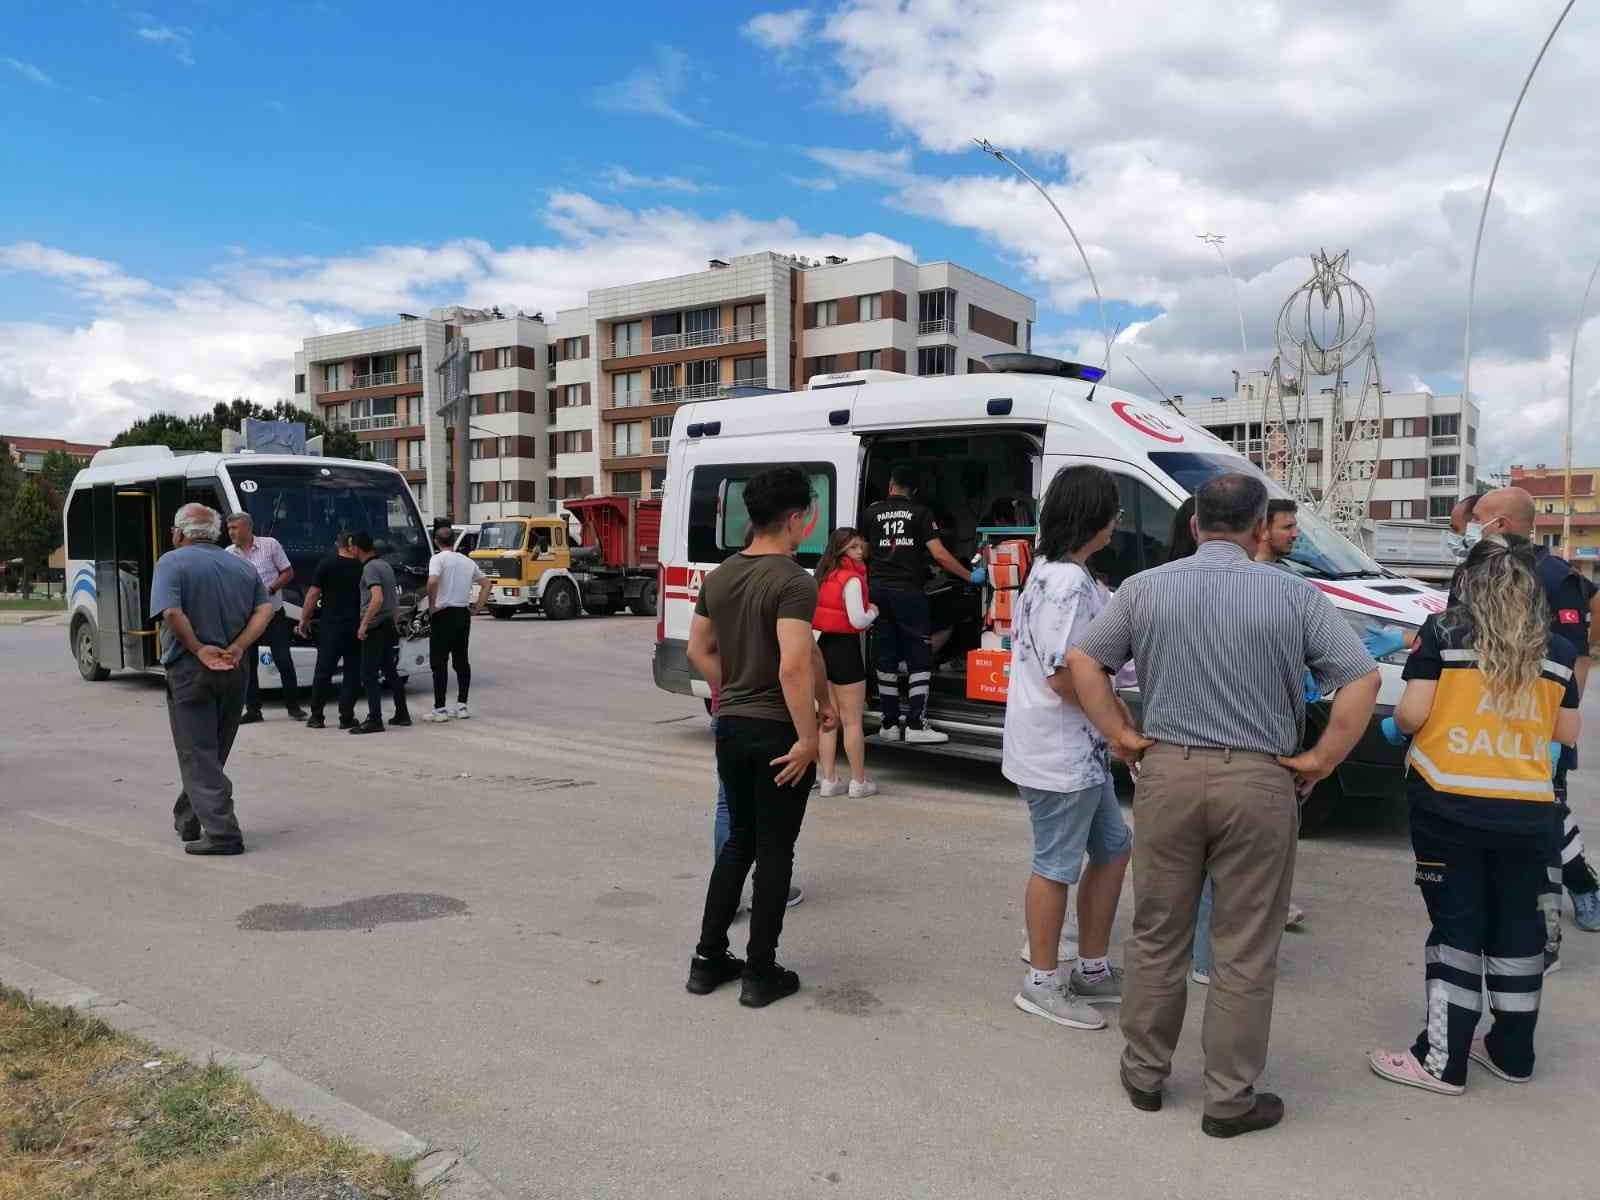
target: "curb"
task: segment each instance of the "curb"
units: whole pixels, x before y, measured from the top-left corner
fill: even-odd
[[[55,610],[37,612],[26,610],[0,611],[0,625],[7,626],[31,624],[52,619],[56,619],[58,623],[64,621],[65,613]]]
[[[206,1036],[178,1028],[131,1005],[0,952],[0,981],[38,1000],[92,1015],[118,1031],[179,1052],[197,1064],[212,1061],[238,1072],[269,1103],[327,1133],[343,1136],[372,1152],[399,1158],[416,1158],[412,1171],[413,1182],[445,1200],[506,1200],[502,1193],[455,1151],[430,1148],[424,1141],[386,1122],[293,1073],[267,1056],[237,1052]]]

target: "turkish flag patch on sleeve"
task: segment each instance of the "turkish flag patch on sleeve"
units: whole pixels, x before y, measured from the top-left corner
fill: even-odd
[[[1564,625],[1577,625],[1582,623],[1581,615],[1578,609],[1567,609],[1558,610],[1558,622]]]

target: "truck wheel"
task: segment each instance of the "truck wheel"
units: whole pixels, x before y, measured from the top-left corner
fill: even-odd
[[[579,604],[577,592],[571,582],[565,579],[557,579],[551,583],[545,591],[542,601],[542,607],[548,619],[555,620],[569,620],[579,615]]]
[[[636,598],[628,603],[629,610],[635,614],[648,617],[655,617],[658,613],[658,604],[657,585],[653,580],[645,584]]]
[[[1302,837],[1314,835],[1324,829],[1343,805],[1345,800],[1344,793],[1336,775],[1332,775],[1315,786],[1309,795],[1300,800],[1300,833]]]
[[[510,620],[514,615],[514,611],[509,608],[505,608],[497,606],[492,606],[489,610],[494,618],[500,620]]]
[[[84,680],[94,682],[103,681],[109,678],[111,672],[99,664],[97,650],[97,632],[93,621],[87,618],[81,618],[74,627],[73,636],[73,649],[80,675]]]

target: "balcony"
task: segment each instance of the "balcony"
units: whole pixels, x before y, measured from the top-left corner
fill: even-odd
[[[412,383],[421,383],[423,380],[423,372],[421,367],[409,367],[405,373],[405,382],[409,384]]]
[[[554,383],[557,377],[557,366],[550,363],[547,367],[547,381]]]
[[[398,457],[397,452],[393,451],[384,452],[378,451],[373,454],[372,461],[377,462],[392,467],[398,467]]]
[[[650,339],[649,350],[645,349],[643,342],[613,342],[602,347],[602,356],[607,359],[629,357],[649,353],[656,354],[681,350],[765,340],[767,333],[765,322],[706,330],[657,336]]]
[[[351,389],[356,390],[394,385],[400,381],[400,373],[393,371],[353,375],[351,383]],[[420,382],[420,371],[416,381]]]
[[[1460,445],[1459,435],[1435,435],[1431,437],[1430,442],[1432,448],[1454,448]]]
[[[352,432],[359,432],[398,428],[402,422],[398,414],[375,416],[351,418],[341,424],[340,428],[346,428]]]
[[[1454,474],[1448,475],[1436,475],[1430,476],[1430,486],[1435,488],[1444,487],[1449,487],[1453,488],[1458,486],[1459,476]]]
[[[956,334],[956,326],[954,320],[949,319],[918,321],[918,336],[934,334]]]
[[[661,455],[668,453],[670,445],[670,436],[668,437],[652,437],[650,444],[650,454]]]

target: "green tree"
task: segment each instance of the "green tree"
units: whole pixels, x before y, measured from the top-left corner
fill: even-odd
[[[8,574],[8,565],[15,556],[10,535],[10,518],[17,494],[23,482],[22,474],[12,458],[10,444],[0,438],[0,577]]]
[[[65,497],[68,493],[74,478],[83,465],[78,459],[59,450],[52,450],[45,455],[42,465],[41,474],[57,497]]]
[[[279,399],[270,407],[258,404],[243,396],[226,403],[218,402],[209,413],[185,417],[159,411],[140,419],[113,439],[112,445],[165,445],[176,451],[219,451],[222,429],[239,429],[244,419],[297,421],[306,425],[308,438],[324,436],[324,452],[327,456],[368,459],[371,455],[349,430],[329,431],[320,416],[294,406],[289,400]]]
[[[47,485],[36,479],[28,479],[18,490],[7,521],[12,552],[22,560],[20,591],[28,596],[32,579],[45,571],[50,556],[62,543],[61,505]]]

